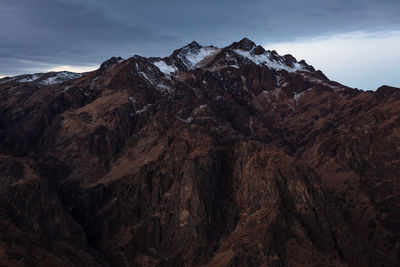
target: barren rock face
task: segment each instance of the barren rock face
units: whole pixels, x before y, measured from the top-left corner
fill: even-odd
[[[84,74],[60,73],[26,75],[0,79],[0,265],[9,266],[395,266],[400,264],[400,180],[400,89],[384,86],[373,93],[352,89],[330,80],[303,61],[298,62],[291,55],[281,56],[273,51],[266,51],[246,38],[227,47],[202,46],[194,42],[161,59],[136,56],[128,59],[111,58],[96,71]]]

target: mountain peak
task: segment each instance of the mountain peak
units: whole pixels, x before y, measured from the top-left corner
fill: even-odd
[[[207,57],[218,51],[218,48],[213,46],[203,46],[198,43],[194,41],[181,48],[174,51],[170,58],[176,63],[173,63],[183,67],[183,69],[188,70],[195,68],[197,64]]]
[[[104,71],[108,69],[112,66],[124,60],[122,57],[116,57],[114,56],[109,59],[105,61],[101,64],[100,69],[99,67],[100,72]]]
[[[239,42],[240,43],[246,43],[255,44],[253,41],[246,37],[242,38]]]
[[[199,49],[203,46],[201,45],[195,41],[192,41],[192,42],[185,46],[185,47],[190,48],[191,48]]]
[[[246,50],[244,51],[249,51],[256,47],[256,44],[248,38],[244,37],[243,39],[238,42],[234,42],[231,46],[232,48]]]

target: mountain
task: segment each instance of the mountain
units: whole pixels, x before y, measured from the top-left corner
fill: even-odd
[[[353,89],[330,80],[320,71],[290,55],[280,56],[274,51],[268,51],[245,38],[226,47],[203,46],[193,42],[164,58],[148,58],[137,56],[126,59],[113,57],[102,64],[98,70],[81,74],[64,72],[18,76],[0,79],[0,266],[398,266],[400,262],[400,89],[383,85],[374,92]]]

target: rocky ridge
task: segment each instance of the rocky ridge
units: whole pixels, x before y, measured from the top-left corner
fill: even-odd
[[[400,166],[400,89],[384,86],[373,92],[353,89],[329,80],[323,73],[289,55],[281,56],[245,39],[224,48],[198,45],[195,41],[163,58],[147,58],[135,56],[128,59],[112,58],[103,63],[98,70],[82,74],[60,73],[26,75],[0,79],[0,265],[9,266],[203,266],[396,266],[400,260],[400,184],[399,180]]]

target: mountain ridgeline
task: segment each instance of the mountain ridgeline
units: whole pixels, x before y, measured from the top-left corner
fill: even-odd
[[[86,73],[55,72],[8,77],[0,80],[0,266],[400,266],[400,89],[383,85],[374,92],[354,89],[330,80],[320,71],[290,55],[281,56],[274,51],[268,51],[245,38],[226,47],[203,46],[193,42],[164,58],[148,58],[137,56],[126,59],[113,57],[102,64],[98,70]]]

